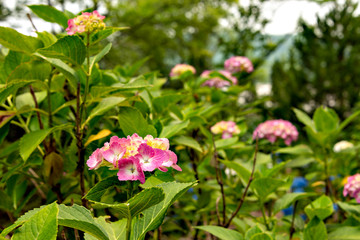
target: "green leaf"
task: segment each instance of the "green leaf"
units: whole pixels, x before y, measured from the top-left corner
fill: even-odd
[[[188,119],[187,121],[173,124],[163,127],[162,131],[160,135],[161,138],[169,138],[175,135],[181,131],[182,130],[186,128],[187,128],[190,123],[190,122]]]
[[[44,130],[40,130],[28,133],[23,136],[20,141],[20,147],[19,152],[20,150],[20,155],[24,161],[26,161],[34,150],[35,150],[40,143],[43,142],[43,141],[51,131],[51,129],[42,129]]]
[[[360,227],[356,226],[357,227],[345,226],[341,226],[334,231],[328,234],[328,240],[360,240]]]
[[[117,185],[123,185],[126,183],[123,181],[119,181],[117,176],[111,176],[99,182],[92,188],[91,188],[85,196],[86,199],[93,201],[100,202],[103,195],[109,188],[112,188]]]
[[[125,91],[137,90],[153,86],[147,82],[144,78],[145,77],[140,77],[138,78],[132,79],[132,80],[125,84],[121,83],[116,83],[111,86],[95,86],[91,88],[91,95],[95,97],[94,98],[108,95],[111,93],[115,93]]]
[[[90,43],[93,44],[94,44],[106,38],[116,32],[121,30],[128,29],[128,27],[106,27],[106,29],[102,30],[96,32],[90,36]]]
[[[33,108],[35,108],[35,102],[34,102],[32,94],[30,92],[26,92],[22,94],[17,96],[15,101],[15,105],[17,109],[20,109],[25,106],[29,106]],[[43,91],[39,92],[35,92],[35,94],[38,104],[39,104],[45,99],[47,95],[47,91]]]
[[[110,50],[112,46],[111,42],[110,44],[109,42],[98,54],[90,58],[90,73],[92,70],[93,66],[103,58]]]
[[[16,67],[17,67],[22,63],[31,61],[30,60],[30,56],[26,54],[21,52],[17,52],[12,50],[11,49],[7,55],[6,55],[4,63],[4,73],[6,76],[6,78],[14,71]]]
[[[34,37],[24,35],[11,28],[5,27],[1,27],[0,25],[0,44],[7,48],[8,48],[15,51],[22,52],[30,54],[34,52],[39,48],[43,47],[43,42],[38,39]]]
[[[326,107],[320,107],[318,108],[317,108],[314,114],[313,118],[315,125],[316,129],[320,132],[330,132],[336,130],[339,124],[339,119],[337,115],[334,110],[331,109]]]
[[[267,233],[258,233],[254,234],[251,238],[251,240],[273,240],[273,238]]]
[[[256,192],[260,199],[265,200],[266,197],[271,193],[275,191],[278,187],[279,187],[286,183],[282,180],[266,177],[263,177],[259,178],[254,178],[256,179],[252,182],[251,186]]]
[[[45,48],[46,47],[47,47],[53,44],[58,40],[55,35],[52,34],[48,32],[44,31],[45,32],[36,32],[38,36],[38,37],[43,43]]]
[[[298,109],[294,108],[293,110],[298,120],[304,124],[305,125],[313,129],[315,129],[315,125],[311,118],[304,112]]]
[[[238,142],[238,137],[231,137],[233,138],[221,139],[215,141],[215,145],[217,150],[227,148],[229,148],[234,145],[234,144]]]
[[[329,197],[324,195],[323,195],[305,207],[305,211],[309,218],[311,219],[315,217],[316,216],[321,220],[323,220],[328,217],[332,214],[334,210],[333,207],[333,203]]]
[[[220,161],[229,168],[235,170],[238,175],[243,181],[245,183],[247,183],[249,180],[251,173],[251,171],[249,170],[241,164],[237,162],[232,161],[228,161],[227,160],[223,161]]]
[[[157,136],[157,133],[155,128],[151,125],[147,123],[140,111],[134,108],[130,107],[121,107],[120,110],[119,119],[120,127],[123,131],[125,135],[131,135],[135,133],[137,133],[139,136],[144,137],[147,135],[152,135],[153,137]]]
[[[79,36],[75,35],[71,36],[66,36],[59,39],[52,45],[48,47],[40,49],[39,48],[37,52],[43,56],[47,57],[48,58],[53,58],[71,62],[71,63],[75,64],[80,65],[84,62],[86,55],[86,48],[83,42],[80,38]]]
[[[70,127],[72,126],[68,124],[64,124],[52,128],[50,129],[45,129],[32,132],[26,134],[21,138],[20,143],[20,147],[19,149],[20,155],[25,162],[31,154],[37,147],[46,137],[46,136],[52,132],[59,130],[65,129]]]
[[[304,231],[304,239],[309,240],[313,240],[328,239],[327,237],[327,233],[325,224],[318,218],[315,216],[307,225]]]
[[[157,111],[159,113],[166,111],[172,105],[178,102],[184,98],[186,96],[184,95],[176,94],[172,94],[170,95],[162,96],[154,98],[153,101],[153,106],[156,112]]]
[[[44,160],[44,164],[42,168],[43,170],[43,175],[46,181],[49,185],[53,186],[62,178],[63,174],[63,165],[64,161],[62,157],[58,154],[56,152],[52,152],[46,156]]]
[[[229,229],[217,226],[198,226],[194,227],[194,228],[202,230],[208,232],[217,237],[224,240],[242,240],[243,238],[243,236],[238,232],[234,230]]]
[[[32,61],[30,62],[26,62],[22,63],[10,74],[8,78],[8,82],[11,82],[11,80],[21,79],[28,80],[40,80],[42,81],[49,78],[52,69],[51,68],[50,64],[42,61]]]
[[[98,218],[94,218],[95,222],[99,225],[106,231],[108,235],[110,240],[125,240],[126,238],[126,227],[127,221],[126,219],[122,219],[118,221],[114,222],[108,222],[106,221],[106,217],[103,216]],[[98,240],[98,239],[87,233],[85,233],[85,240]]]
[[[84,124],[84,125],[88,122],[94,117],[98,115],[102,115],[106,112],[113,108],[117,105],[125,100],[125,98],[123,97],[110,97],[106,98],[103,98],[99,104],[93,109],[91,111],[89,115]]]
[[[175,144],[180,145],[187,146],[196,150],[200,152],[202,152],[202,149],[200,145],[197,141],[190,137],[181,135],[183,136],[181,136],[177,137],[172,140]]]
[[[35,53],[33,54],[42,58],[58,69],[69,81],[69,82],[74,89],[76,89],[76,83],[80,81],[80,77],[79,77],[77,72],[62,61],[58,59],[52,58],[48,58],[38,53]]]
[[[110,204],[98,202],[96,202],[97,206],[109,207],[117,210],[115,211],[119,214],[120,218],[126,218],[131,219],[137,216],[138,214],[160,202],[164,199],[164,194],[162,189],[158,187],[153,187],[151,188],[147,188],[143,190],[134,196],[125,203],[115,204]]]
[[[245,235],[245,240],[251,240],[251,239],[254,235],[259,233],[263,233],[262,229],[257,225],[255,225],[255,226],[247,230],[247,231]]]
[[[62,12],[51,6],[45,5],[28,5],[29,8],[39,17],[48,22],[55,23],[57,23],[63,27],[63,28],[67,28],[68,26],[67,22],[68,20],[67,16]]]
[[[288,193],[286,194],[277,200],[276,201],[274,205],[274,208],[273,213],[275,214],[281,210],[287,208],[293,203],[298,200],[311,197],[316,195],[316,193]]]
[[[356,112],[352,114],[343,121],[340,125],[338,130],[340,131],[347,126],[347,125],[358,117],[359,114],[360,116],[360,110],[356,111]]]
[[[33,80],[23,81],[25,80],[21,81],[14,81],[10,83],[4,87],[0,88],[0,103],[3,103],[9,95],[15,94],[18,89],[26,86],[37,81]]]
[[[165,196],[164,200],[157,204],[151,207],[143,212],[143,217],[135,219],[133,227],[132,238],[130,239],[135,239],[139,240],[144,238],[146,233],[159,227],[161,224],[164,218],[168,208],[172,205],[174,201],[178,199],[184,193],[190,188],[196,184],[196,182],[189,183],[185,183],[167,182],[156,186],[163,189]]]
[[[313,152],[309,146],[304,144],[299,144],[299,145],[292,147],[287,147],[278,149],[276,152],[277,153],[291,154],[296,155],[308,155],[313,154]]]
[[[58,226],[57,217],[59,211],[58,206],[56,202],[55,202],[43,208],[35,214],[27,221],[25,222],[23,226],[18,229],[13,235],[12,239],[16,240],[20,240],[25,239],[30,240],[34,239],[39,240],[55,240],[57,235],[57,229],[58,231],[57,224]]]
[[[65,205],[61,204],[59,206],[58,223],[59,225],[68,227],[80,230],[86,233],[88,233],[99,239],[108,240],[109,238],[107,233],[103,227],[95,222],[89,210],[81,206],[74,204],[73,206],[69,207]]]
[[[338,204],[340,208],[347,212],[347,213],[355,215],[360,217],[360,205],[353,205],[343,202],[336,202],[336,204]]]

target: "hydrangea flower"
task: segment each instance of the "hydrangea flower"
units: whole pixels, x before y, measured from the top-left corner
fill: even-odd
[[[226,78],[230,80],[232,83],[223,79],[220,77],[210,77],[210,74],[216,71],[206,70],[201,74],[201,76],[199,77],[206,78],[210,78],[201,85],[203,86],[207,86],[211,87],[220,88],[226,87],[232,85],[236,85],[237,83],[237,78],[233,76],[232,75],[231,73],[225,70],[223,70],[217,71]]]
[[[79,33],[88,32],[88,33],[103,29],[105,28],[105,24],[102,20],[106,17],[101,15],[96,11],[96,10],[91,13],[87,12],[81,13],[83,14],[76,17],[68,20],[68,28],[66,28],[66,30],[69,35],[74,35],[72,34]]]
[[[254,70],[252,62],[246,57],[242,56],[233,56],[225,61],[224,64],[225,70],[226,70],[232,73],[244,72],[244,71],[248,73],[252,72]]]
[[[212,126],[211,129],[210,129],[213,134],[222,134],[222,137],[223,139],[230,138],[234,135],[238,134],[240,133],[240,129],[238,127],[235,122],[231,121],[221,121]]]
[[[335,144],[333,148],[333,151],[336,152],[340,152],[344,150],[349,148],[353,148],[355,146],[352,143],[344,140],[342,141],[341,141]]]
[[[169,149],[170,145],[168,139],[164,138],[155,138],[149,135],[144,138],[141,137],[136,134],[131,135],[126,138],[120,138],[116,136],[111,137],[110,142],[106,142],[102,148],[98,148],[92,153],[87,161],[90,170],[96,169],[102,166],[107,166],[113,169],[119,169],[117,176],[120,181],[124,181],[128,180],[133,181],[138,180],[143,184],[145,181],[144,171],[153,171],[158,168],[161,171],[168,171],[167,167],[171,167],[179,171],[183,171],[177,164],[177,155]]]
[[[359,173],[355,174],[355,175],[347,177],[347,181],[345,185],[344,186],[343,195],[345,196],[349,195],[351,197],[355,198],[357,203],[360,203],[360,175]]]
[[[183,73],[188,72],[192,72],[190,73],[195,74],[196,72],[195,68],[193,66],[186,64],[176,64],[171,70],[170,75],[169,73],[170,77],[174,77],[181,76]]]
[[[293,124],[288,121],[280,119],[278,120],[271,120],[265,121],[265,122],[258,125],[253,134],[253,139],[256,139],[256,137],[262,138],[266,138],[272,143],[273,143],[279,138],[283,138],[286,145],[290,145],[292,141],[296,141],[298,138],[298,132],[296,128]]]

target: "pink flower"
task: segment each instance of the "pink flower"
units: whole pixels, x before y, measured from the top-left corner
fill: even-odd
[[[97,169],[99,167],[103,160],[102,150],[98,148],[98,149],[95,150],[89,158],[87,162],[87,166],[88,165],[90,170],[95,169]]]
[[[124,146],[117,142],[112,142],[107,150],[105,150],[102,154],[105,159],[106,160],[114,165],[114,167],[116,166],[119,161],[124,155],[126,151],[126,149]]]
[[[230,138],[235,134],[239,134],[240,133],[240,129],[237,126],[235,122],[231,121],[220,121],[210,128],[211,132],[215,134],[220,134],[221,132],[223,139]]]
[[[188,72],[192,72],[190,73],[195,74],[196,72],[195,68],[193,66],[186,64],[176,64],[171,70],[170,75],[169,73],[170,77],[174,77],[181,76],[183,73]]]
[[[253,71],[253,67],[252,63],[247,57],[239,56],[235,56],[226,60],[224,64],[225,70],[226,70],[232,73],[242,72],[246,71],[245,72],[249,73]]]
[[[68,20],[68,28],[66,28],[67,34],[72,35],[76,33],[80,33],[87,32],[89,33],[97,31],[105,28],[105,24],[102,20],[106,17],[101,15],[96,11],[91,12],[93,13],[86,12],[82,13],[83,14],[71,19]]]
[[[298,138],[298,132],[295,126],[288,121],[280,119],[278,120],[271,120],[265,121],[265,122],[258,125],[253,134],[253,139],[256,139],[256,137],[262,138],[266,138],[272,143],[273,143],[279,138],[283,138],[286,145],[290,145],[292,141],[296,141]]]
[[[118,175],[119,180],[139,180],[143,183],[145,180],[144,171],[153,171],[156,169],[163,171],[167,171],[167,167],[171,167],[181,172],[181,168],[177,164],[177,158],[176,154],[169,150],[169,140],[165,138],[155,138],[149,135],[143,138],[136,134],[131,135],[126,138],[121,138],[114,136],[110,138],[110,142],[106,142],[102,148],[95,150],[89,158],[87,164],[91,170],[99,167],[102,165],[120,169],[119,170]]]
[[[118,173],[117,174],[118,178],[120,181],[124,181],[128,180],[133,181],[139,180],[142,184],[145,183],[145,176],[142,169],[138,158],[134,157],[130,157],[130,158],[121,160],[118,165],[119,169]]]
[[[233,76],[232,75],[230,72],[224,70],[216,71],[205,70],[201,75],[200,77],[205,78],[210,78],[201,85],[203,86],[207,86],[211,87],[220,88],[226,87],[232,85],[232,84],[235,85],[237,84],[237,78]],[[215,72],[217,72],[219,73],[224,77],[231,81],[231,82],[225,80],[220,77],[210,77],[210,74]]]
[[[168,150],[166,151],[165,151],[168,157],[167,158],[158,169],[164,172],[168,171],[168,169],[164,167],[171,167],[178,171],[182,171],[182,169],[176,164],[177,162],[177,157],[175,153],[169,150]]]
[[[348,177],[347,178],[347,182],[344,186],[343,195],[345,196],[349,195],[351,197],[355,198],[357,203],[360,203],[360,174],[358,173],[352,176]]]
[[[143,143],[139,146],[138,150],[138,154],[134,156],[139,159],[140,164],[143,171],[153,171],[157,168],[161,166],[162,164],[168,157],[165,151],[155,148],[155,149],[149,146],[145,143]]]

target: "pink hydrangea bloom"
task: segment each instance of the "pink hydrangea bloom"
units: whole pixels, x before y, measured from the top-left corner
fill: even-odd
[[[349,195],[351,197],[355,198],[357,203],[360,203],[360,175],[359,173],[355,174],[355,175],[347,177],[347,181],[345,185],[344,186],[343,195],[345,196]]]
[[[82,13],[83,14],[71,19],[68,20],[68,28],[66,28],[67,33],[70,35],[76,34],[74,33],[92,32],[103,29],[105,28],[105,24],[102,20],[106,17],[101,15],[96,11],[91,12],[93,13],[86,12]]]
[[[196,72],[195,68],[193,66],[186,64],[176,64],[172,69],[171,68],[170,77],[176,77],[182,75],[184,73],[189,71],[190,72],[193,74],[197,73]]]
[[[200,77],[206,78],[210,78],[201,85],[210,87],[221,88],[226,87],[232,85],[236,85],[237,83],[237,78],[233,76],[232,75],[230,72],[223,70],[217,71],[218,72],[226,78],[230,80],[231,82],[225,80],[220,77],[210,77],[210,74],[215,71],[205,70],[201,75]]]
[[[110,142],[106,142],[103,147],[96,150],[92,153],[87,162],[90,170],[95,169],[101,166],[107,166],[113,169],[119,169],[118,176],[119,180],[131,180],[133,181],[138,180],[143,183],[145,179],[143,171],[153,171],[156,169],[163,171],[167,171],[167,167],[171,167],[181,172],[181,168],[177,164],[177,158],[176,154],[169,150],[170,145],[168,139],[164,138],[155,138],[149,135],[144,138],[141,137],[136,134],[131,135],[126,138],[121,138],[114,136],[110,138]]]
[[[253,65],[251,61],[246,57],[242,56],[234,56],[228,59],[224,62],[224,69],[232,73],[242,72],[246,71],[245,72],[249,73],[253,71]]]
[[[262,138],[266,138],[272,143],[273,143],[279,138],[283,138],[286,145],[290,145],[292,141],[296,141],[298,138],[298,132],[296,128],[293,124],[288,121],[280,119],[278,120],[271,120],[265,121],[265,122],[258,125],[253,134],[253,139],[256,139],[256,137]]]
[[[223,139],[230,138],[234,135],[238,134],[240,133],[240,129],[237,126],[235,122],[231,121],[221,121],[212,126],[211,129],[210,129],[212,133],[217,134],[222,134],[222,137]]]
[[[120,163],[119,161],[119,170],[117,174],[119,180],[122,181],[130,180],[133,181],[139,180],[142,184],[145,183],[145,176],[140,164],[139,159],[135,157],[131,157],[127,159],[123,159]]]

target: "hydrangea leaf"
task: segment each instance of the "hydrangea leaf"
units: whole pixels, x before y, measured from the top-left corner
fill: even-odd
[[[238,232],[234,230],[229,229],[217,226],[196,226],[198,227],[194,227],[194,228],[202,230],[208,232],[217,237],[220,239],[227,240],[242,240],[243,238],[243,236]]]

